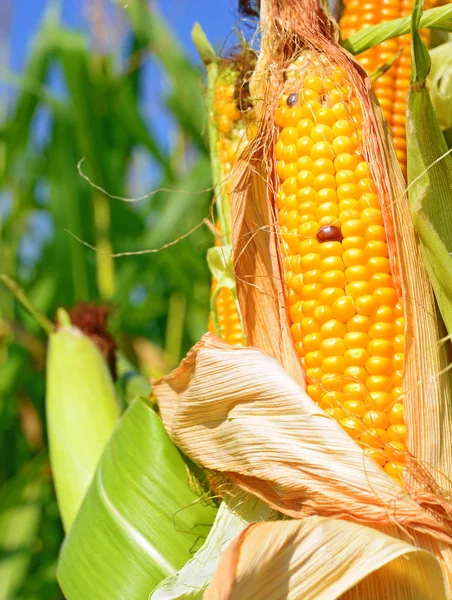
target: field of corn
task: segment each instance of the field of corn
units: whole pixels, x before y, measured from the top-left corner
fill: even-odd
[[[146,0],[91,0],[84,31],[67,27],[55,2],[50,2],[30,44],[22,73],[1,70],[3,84],[15,91],[3,108],[0,143],[0,600],[435,600],[452,600],[452,36],[452,3],[415,0],[243,0],[230,8],[238,23],[223,45],[212,45],[204,31],[202,9],[190,33],[199,61],[191,59],[156,6]],[[149,61],[159,73],[152,100],[165,106],[151,114],[143,103]],[[0,30],[8,33],[5,1]]]

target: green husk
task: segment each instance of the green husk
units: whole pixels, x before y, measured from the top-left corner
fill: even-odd
[[[119,407],[113,383],[106,361],[94,342],[75,327],[67,325],[50,335],[47,362],[47,384],[46,407],[50,457],[59,508],[65,531],[69,530],[93,476],[102,451],[120,415]]]
[[[208,533],[217,511],[211,502],[201,501],[193,489],[185,463],[166,432],[159,417],[143,399],[137,399],[130,406],[110,438],[84,502],[63,547],[57,575],[67,600],[110,600],[114,598],[146,600],[159,582],[173,574],[185,564]]]
[[[427,83],[432,103],[440,125],[443,131],[452,128],[452,41],[450,41],[430,50],[431,65],[431,69],[427,79]]]
[[[354,55],[359,54],[389,39],[410,33],[411,23],[411,17],[404,17],[387,22],[362,29],[348,38],[343,43],[343,47]],[[430,28],[449,32],[452,31],[452,5],[447,5],[428,10],[423,14],[419,23],[419,28]]]
[[[237,312],[241,320],[241,314],[238,302],[236,284],[234,272],[233,262],[232,245],[223,245],[210,248],[207,253],[207,262],[210,270],[217,283],[214,291],[211,296],[211,313],[212,319],[217,335],[221,337],[221,330],[217,310],[217,300],[222,288],[226,288],[230,290],[234,299]]]
[[[162,582],[148,600],[201,600],[217,569],[222,554],[232,542],[234,538],[242,532],[249,524],[269,519],[273,511],[268,505],[260,501],[256,497],[242,493],[234,499],[228,498],[224,499],[217,513],[213,526],[205,543],[192,559],[186,563],[182,569]]]
[[[429,73],[431,64],[429,53],[418,33],[422,14],[422,0],[416,0],[413,12],[412,36],[413,76],[407,106],[408,190],[412,219],[420,239],[424,260],[435,294],[439,308],[449,334],[452,334],[452,195],[452,158],[448,152],[448,148],[426,86],[426,79]]]

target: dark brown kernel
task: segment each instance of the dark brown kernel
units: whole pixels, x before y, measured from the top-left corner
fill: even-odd
[[[288,106],[291,107],[298,103],[299,99],[299,94],[297,93],[293,93],[288,96],[286,101]]]
[[[317,232],[316,237],[317,241],[321,243],[329,241],[335,241],[342,242],[343,238],[340,228],[332,225],[330,226],[324,226]]]

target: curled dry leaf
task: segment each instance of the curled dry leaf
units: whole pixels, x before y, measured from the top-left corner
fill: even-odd
[[[205,600],[329,600],[341,597],[345,600],[373,600],[377,598],[389,598],[393,600],[417,600],[426,599],[444,600],[448,598],[440,566],[433,555],[373,529],[355,524],[318,517],[310,517],[301,521],[253,524],[237,537],[222,557],[219,568],[205,595]]]
[[[314,403],[300,386],[277,361],[254,348],[232,348],[211,334],[206,334],[175,371],[154,384],[154,393],[158,400],[164,424],[176,445],[195,461],[210,469],[223,473],[244,490],[254,494],[282,513],[297,518],[315,514],[382,525],[391,524],[429,534],[451,544],[452,540],[448,527],[422,508],[390,477],[330,418]]]
[[[305,378],[290,335],[290,330],[284,303],[284,292],[282,279],[280,275],[281,269],[278,242],[271,225],[274,221],[274,216],[262,154],[251,156],[247,148],[239,160],[233,179],[233,209],[235,248],[235,271],[237,282],[237,290],[246,337],[248,344],[260,348],[277,359],[298,382],[304,387]]]

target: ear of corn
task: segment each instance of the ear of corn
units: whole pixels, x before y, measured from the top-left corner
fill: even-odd
[[[216,247],[223,245],[230,246],[230,178],[231,170],[247,143],[250,133],[245,116],[248,101],[240,88],[242,84],[233,59],[229,61],[218,60],[208,64],[211,112],[210,117],[210,141],[217,209],[219,214],[217,225],[218,236],[215,242]],[[212,308],[208,328],[233,345],[242,345],[244,340],[236,297],[235,285],[224,286],[213,273],[212,286]],[[242,56],[251,56],[251,52],[245,49]],[[199,54],[204,55],[201,46]]]
[[[65,530],[69,530],[83,500],[84,496],[94,474],[98,461],[110,434],[119,417],[119,404],[116,397],[113,383],[106,361],[94,342],[77,328],[68,324],[50,335],[49,348],[47,359],[47,384],[46,407],[51,465],[54,478],[59,509]]]
[[[342,69],[322,62],[320,54],[307,53],[287,70],[287,94],[281,97],[276,119],[279,130],[275,151],[281,188],[277,195],[278,215],[281,232],[292,335],[307,377],[309,395],[365,448],[365,452],[394,477],[401,476],[406,432],[403,418],[402,383],[405,327],[402,302],[393,279],[384,222],[375,184],[363,153],[361,107]]]
[[[370,74],[385,62],[389,61],[400,52],[402,53],[389,70],[375,80],[373,87],[381,106],[385,118],[391,129],[395,147],[400,166],[405,177],[407,164],[405,123],[406,101],[410,84],[411,70],[411,55],[410,50],[411,36],[408,34],[388,40],[376,46],[357,56],[357,60],[366,70]],[[344,0],[344,13],[339,23],[344,39],[363,28],[410,15],[412,10],[413,0],[383,0],[382,2],[353,0]],[[430,36],[429,30],[424,30],[421,35],[427,44]]]

